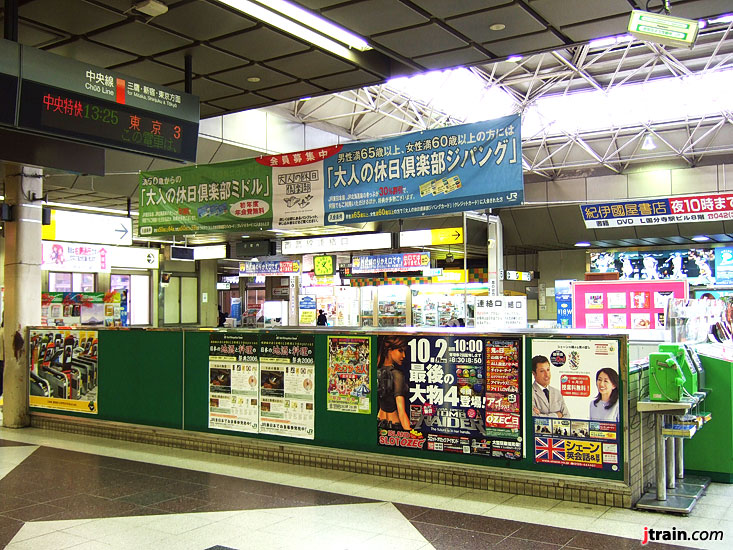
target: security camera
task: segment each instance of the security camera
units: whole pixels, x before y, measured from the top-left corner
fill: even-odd
[[[454,256],[451,254],[447,254],[445,258],[446,262],[448,263],[452,263],[454,260]]]

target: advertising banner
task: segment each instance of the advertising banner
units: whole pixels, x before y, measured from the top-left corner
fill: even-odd
[[[371,350],[371,340],[367,337],[334,337],[328,336],[328,367],[327,410],[346,412],[371,414],[370,402],[371,386],[370,372]]]
[[[522,457],[519,379],[519,340],[496,341],[480,337],[380,335],[378,361],[378,444],[385,446],[404,447],[443,452],[452,452],[518,459]]]
[[[316,321],[316,301],[314,296],[306,295],[299,295],[299,325],[315,325]]]
[[[30,368],[29,401],[31,406],[52,409],[97,414],[99,406],[97,398],[98,384],[98,332],[93,330],[74,330],[50,328],[31,330],[29,336],[30,340],[29,353]]]
[[[344,144],[338,154],[324,159],[326,224],[353,223],[501,207],[519,204],[523,201],[523,190],[520,121],[518,114],[494,120],[423,131],[371,142],[357,142]]]
[[[247,231],[275,228],[292,230],[343,223],[348,224],[516,205],[523,201],[520,117],[513,115],[499,119],[407,134],[398,137],[368,142],[360,142],[223,163],[140,173],[139,236],[146,236],[202,232]]]
[[[354,256],[352,259],[352,274],[377,273],[387,271],[421,271],[430,266],[430,254],[425,252],[411,253],[368,256]]]
[[[97,273],[112,271],[108,247],[98,245],[47,241],[42,241],[42,265],[40,269],[54,271]]]
[[[528,369],[528,376],[532,376],[532,403],[534,434],[534,455],[536,463],[556,464],[565,466],[601,469],[617,472],[621,466],[622,458],[620,447],[621,427],[619,412],[622,408],[619,367],[620,355],[616,340],[570,339],[533,339],[531,343],[532,362]]]
[[[258,399],[259,387],[259,378],[258,344],[256,335],[229,333],[211,333],[209,337],[209,427],[242,432],[257,433],[259,422],[259,403]]]
[[[591,229],[613,227],[713,221],[723,221],[733,219],[733,193],[722,193],[670,198],[651,199],[636,201],[622,201],[610,203],[580,205],[581,211],[586,227]]]
[[[315,337],[306,334],[290,335],[266,334],[261,337],[260,344],[260,433],[308,439],[314,439],[314,393],[315,371],[314,361]]]
[[[198,165],[155,172],[140,172],[140,193],[138,231],[140,236],[183,234],[202,232],[254,231],[272,228],[272,169],[257,163],[253,158],[209,165]]]
[[[67,292],[45,292],[41,294],[41,324],[51,326],[70,326],[75,325],[98,326],[127,326],[127,291],[123,290],[104,293],[88,292],[75,293]]]
[[[717,269],[719,265],[717,258],[718,249],[707,248],[692,248],[681,250],[659,250],[612,252],[593,252],[589,253],[590,265],[590,272],[597,273],[619,272],[619,280],[686,279],[690,285],[708,285],[718,282]]]
[[[239,277],[250,276],[283,276],[296,275],[300,274],[301,266],[300,261],[266,261],[258,262],[250,261],[240,262]]]

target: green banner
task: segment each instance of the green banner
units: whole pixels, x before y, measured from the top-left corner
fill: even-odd
[[[261,164],[252,158],[213,165],[194,166],[140,174],[140,201],[139,236],[180,234],[198,232],[216,232],[245,231],[269,229],[272,225],[272,168]]]

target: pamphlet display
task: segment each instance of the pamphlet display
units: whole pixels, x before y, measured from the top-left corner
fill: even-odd
[[[41,296],[41,324],[51,326],[99,326],[112,327],[127,326],[127,291],[123,290],[119,291],[115,290],[106,293],[96,292],[44,292]]]
[[[573,327],[592,329],[663,329],[665,325],[665,315],[668,299],[673,298],[684,299],[688,297],[688,285],[686,280],[653,280],[649,281],[578,281],[573,284]]]

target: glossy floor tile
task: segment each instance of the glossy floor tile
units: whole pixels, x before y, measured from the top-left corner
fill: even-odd
[[[301,549],[503,549],[551,550],[555,549],[620,550],[640,547],[645,528],[690,532],[705,529],[723,531],[724,540],[651,543],[646,548],[730,548],[733,537],[733,486],[713,484],[692,515],[683,517],[401,480],[117,441],[35,429],[11,430],[0,428],[0,545],[10,549],[136,549],[228,550],[296,548]]]

